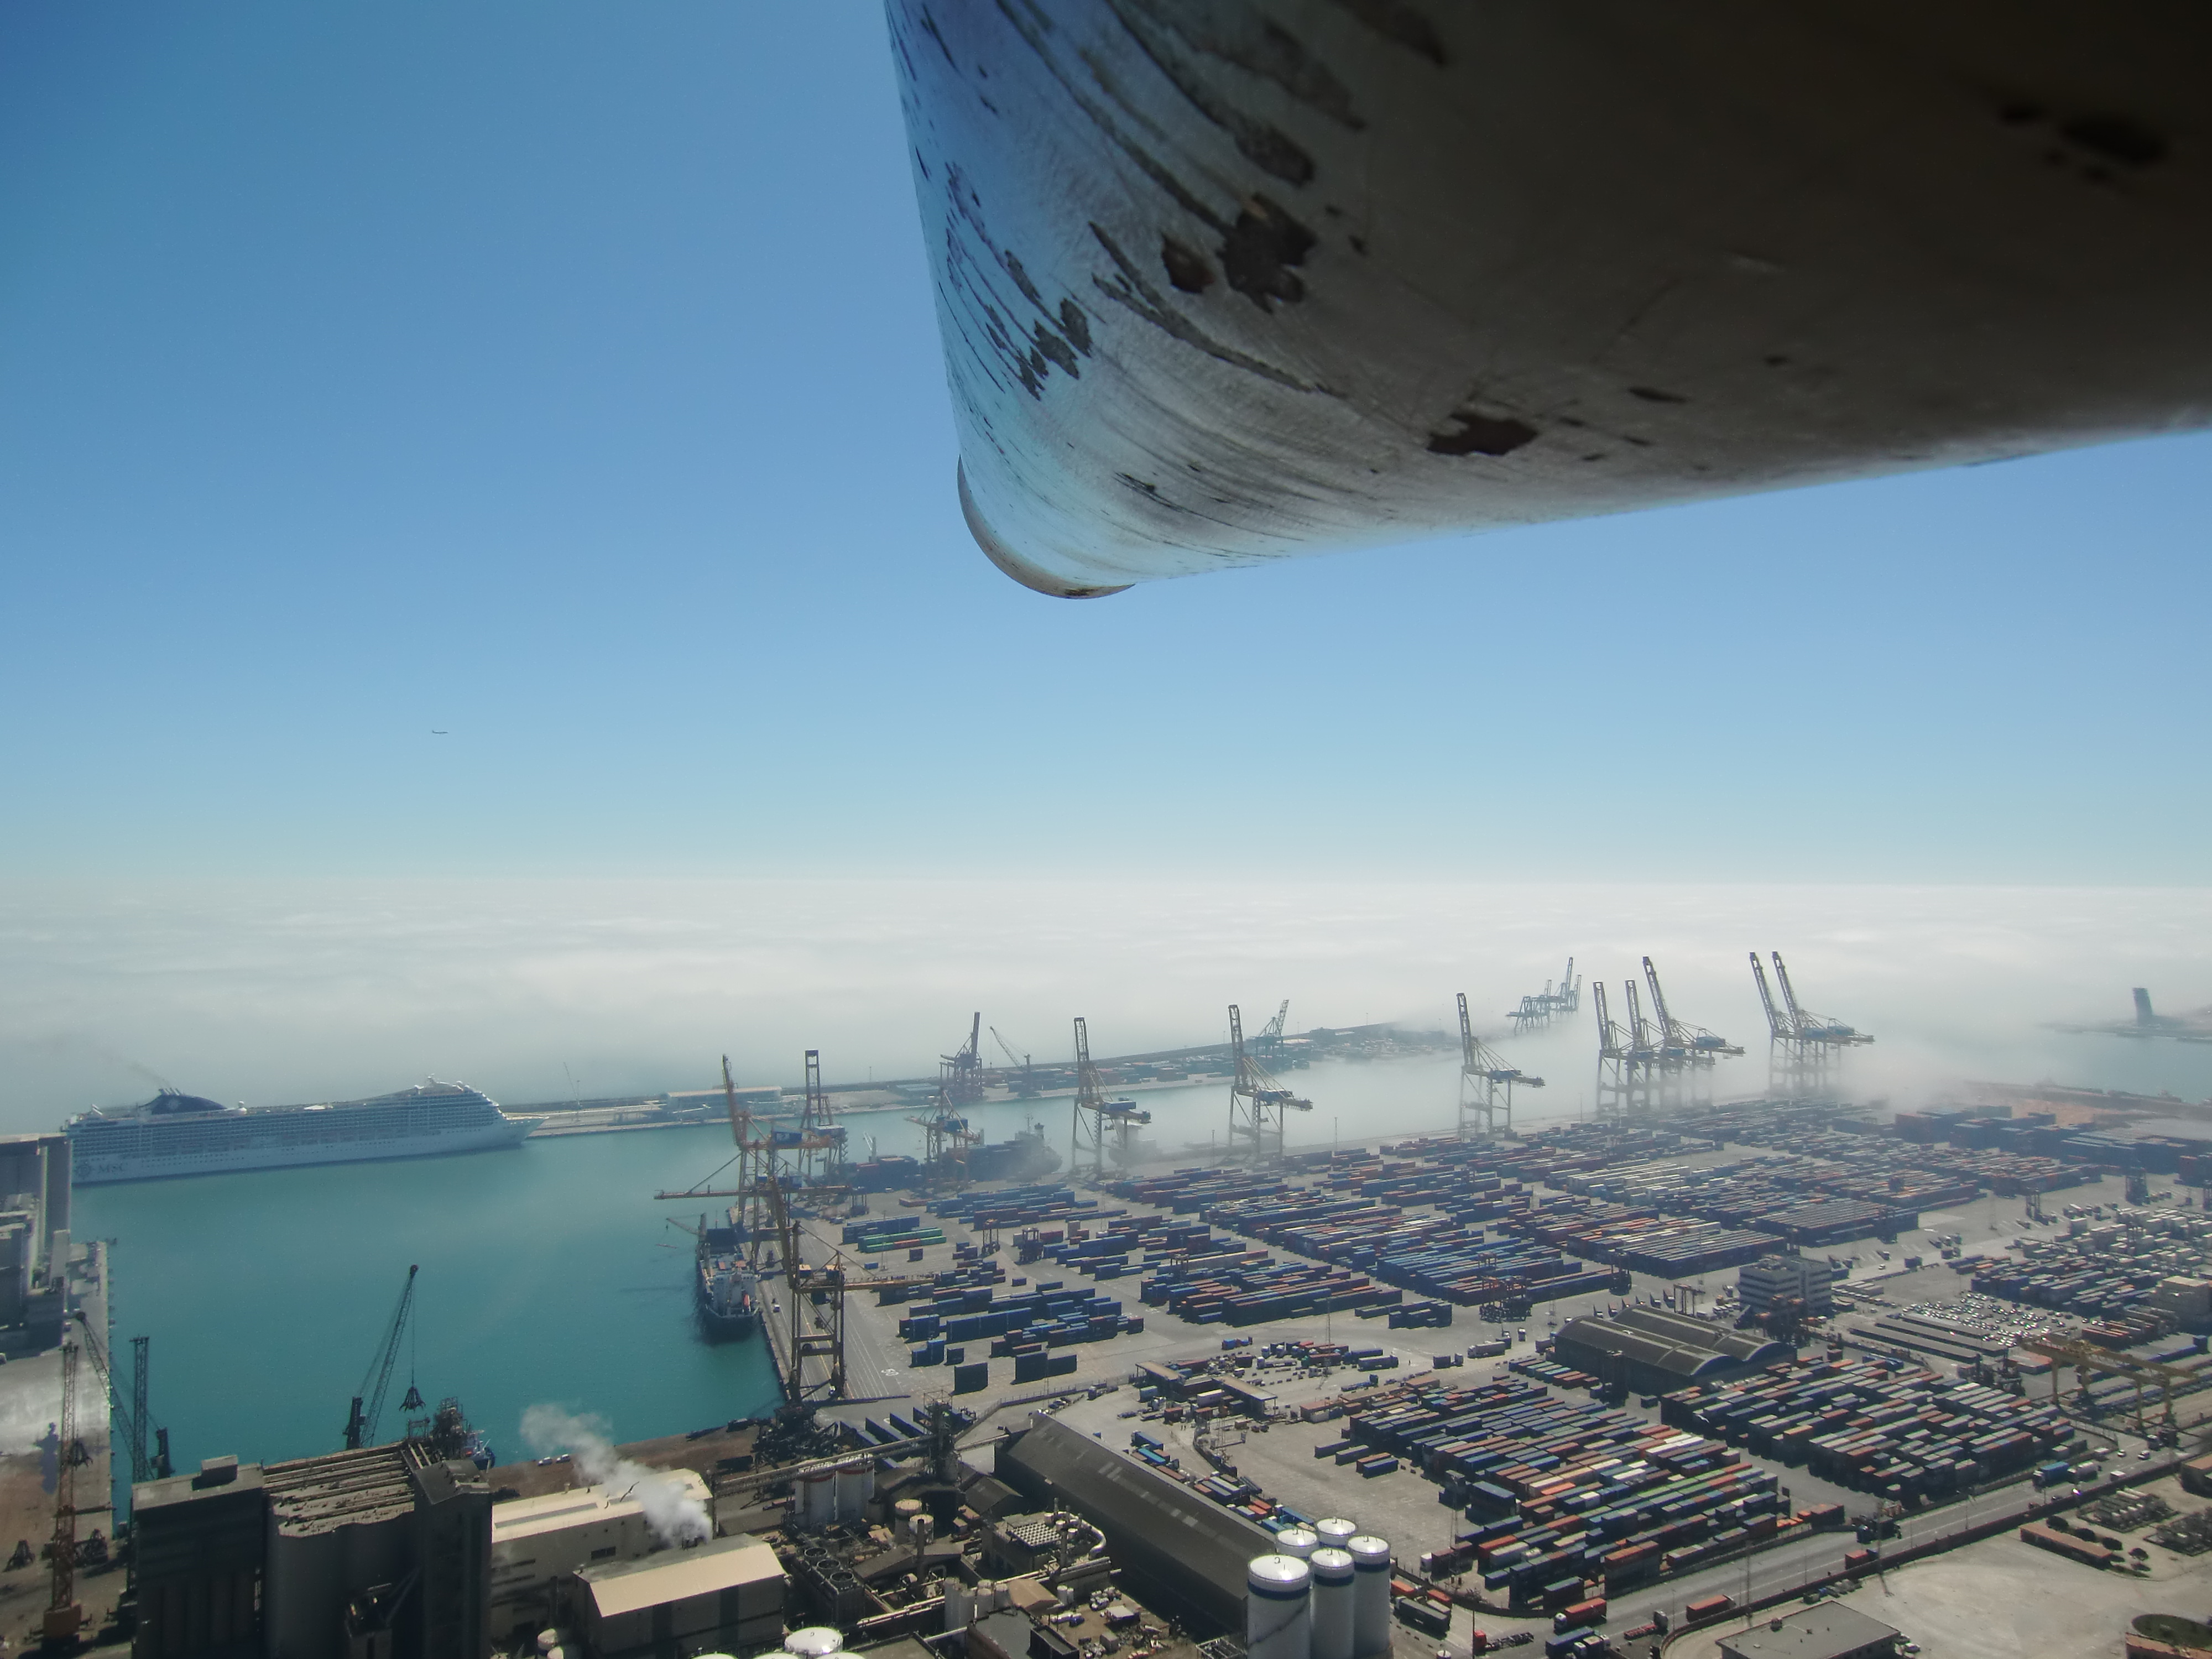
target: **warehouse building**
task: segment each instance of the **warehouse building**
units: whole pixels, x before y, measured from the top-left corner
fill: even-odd
[[[635,1484],[619,1492],[605,1486],[592,1486],[497,1503],[492,1512],[489,1629],[496,1641],[519,1632],[529,1635],[557,1622],[556,1601],[562,1580],[590,1565],[639,1559],[660,1547]],[[700,1514],[706,1513],[710,1498],[706,1481],[692,1470],[673,1470],[658,1480],[688,1498]]]
[[[1742,1304],[1752,1312],[1765,1313],[1780,1298],[1795,1298],[1808,1315],[1825,1316],[1834,1312],[1833,1271],[1825,1260],[1789,1252],[1769,1254],[1741,1267],[1737,1285]]]
[[[1752,1227],[1803,1247],[1824,1247],[1869,1237],[1888,1237],[1919,1226],[1917,1212],[1851,1199],[1827,1199],[1795,1206],[1751,1221]]]
[[[1796,1357],[1791,1346],[1755,1333],[1740,1332],[1715,1322],[1652,1307],[1632,1307],[1611,1316],[1576,1318],[1562,1327],[1553,1344],[1554,1359],[1598,1377],[1606,1387],[1642,1393],[1667,1393],[1698,1382],[1736,1377]]]
[[[1723,1659],[1888,1659],[1898,1651],[1899,1632],[1848,1606],[1832,1601],[1817,1607],[1757,1623],[1749,1629],[1720,1637],[1719,1651]]]
[[[1020,1435],[998,1443],[995,1474],[1042,1510],[1069,1509],[1097,1527],[1133,1591],[1148,1605],[1177,1617],[1191,1628],[1212,1632],[1242,1629],[1249,1559],[1273,1551],[1273,1537],[1262,1528],[1039,1413]]]
[[[590,1659],[641,1659],[677,1653],[748,1653],[775,1646],[783,1636],[783,1571],[772,1547],[757,1539],[742,1534],[653,1554],[641,1560],[605,1563],[586,1568],[572,1580],[570,1614]]]

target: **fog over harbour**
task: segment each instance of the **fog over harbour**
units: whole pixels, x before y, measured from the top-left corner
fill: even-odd
[[[1293,881],[670,880],[238,882],[87,890],[23,884],[0,894],[0,1112],[9,1129],[48,1127],[83,1106],[143,1099],[159,1080],[227,1101],[271,1103],[370,1095],[430,1075],[465,1079],[508,1103],[707,1086],[726,1051],[743,1081],[796,1082],[803,1048],[819,1048],[832,1083],[926,1074],[963,1036],[972,1010],[1042,1062],[1066,1057],[1070,1016],[1086,1015],[1097,1053],[1121,1054],[1222,1040],[1231,1000],[1256,1024],[1289,997],[1291,1029],[1382,1021],[1443,1027],[1464,988],[1486,1032],[1503,1033],[1505,1011],[1576,958],[1580,972],[1616,982],[1653,955],[1676,1014],[1750,1048],[1720,1073],[1724,1092],[1761,1086],[1766,1032],[1744,957],[1750,949],[1782,951],[1808,1006],[1878,1035],[1852,1058],[1854,1093],[1911,1102],[1974,1078],[2212,1096],[2212,1046],[2056,1032],[2045,1023],[2126,1020],[2130,986],[2147,985],[2164,1013],[2212,1004],[2212,891],[2198,889],[1530,884]],[[1527,1115],[1569,1115],[1587,1102],[1593,1065],[1587,1001],[1582,1016],[1508,1048],[1553,1084]],[[1366,1133],[1419,1126],[1428,1096],[1375,1098],[1348,1068],[1292,1139],[1327,1139],[1326,1119],[1356,1112]]]

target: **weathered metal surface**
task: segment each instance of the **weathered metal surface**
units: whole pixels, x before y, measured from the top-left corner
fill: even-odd
[[[1018,580],[1069,596],[1297,554],[2045,450],[2212,419],[2211,9],[2185,4],[1926,3],[1492,4],[1427,0],[887,0],[962,450],[961,501],[981,545]]]

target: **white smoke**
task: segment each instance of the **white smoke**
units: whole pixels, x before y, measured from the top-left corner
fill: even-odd
[[[702,1542],[713,1536],[713,1524],[705,1507],[688,1484],[669,1473],[653,1470],[621,1456],[607,1437],[605,1419],[573,1413],[554,1405],[540,1403],[526,1407],[520,1422],[522,1437],[534,1455],[541,1457],[568,1452],[589,1484],[608,1487],[611,1496],[637,1500],[656,1539],[665,1546],[676,1547]]]

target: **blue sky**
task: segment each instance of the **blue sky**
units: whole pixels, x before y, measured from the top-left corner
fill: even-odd
[[[880,13],[869,3],[159,8],[19,1],[0,15],[0,860],[12,880],[973,874],[2199,884],[2207,872],[2204,436],[1290,564],[1068,605],[1016,588],[973,549],[954,503],[951,427]]]

